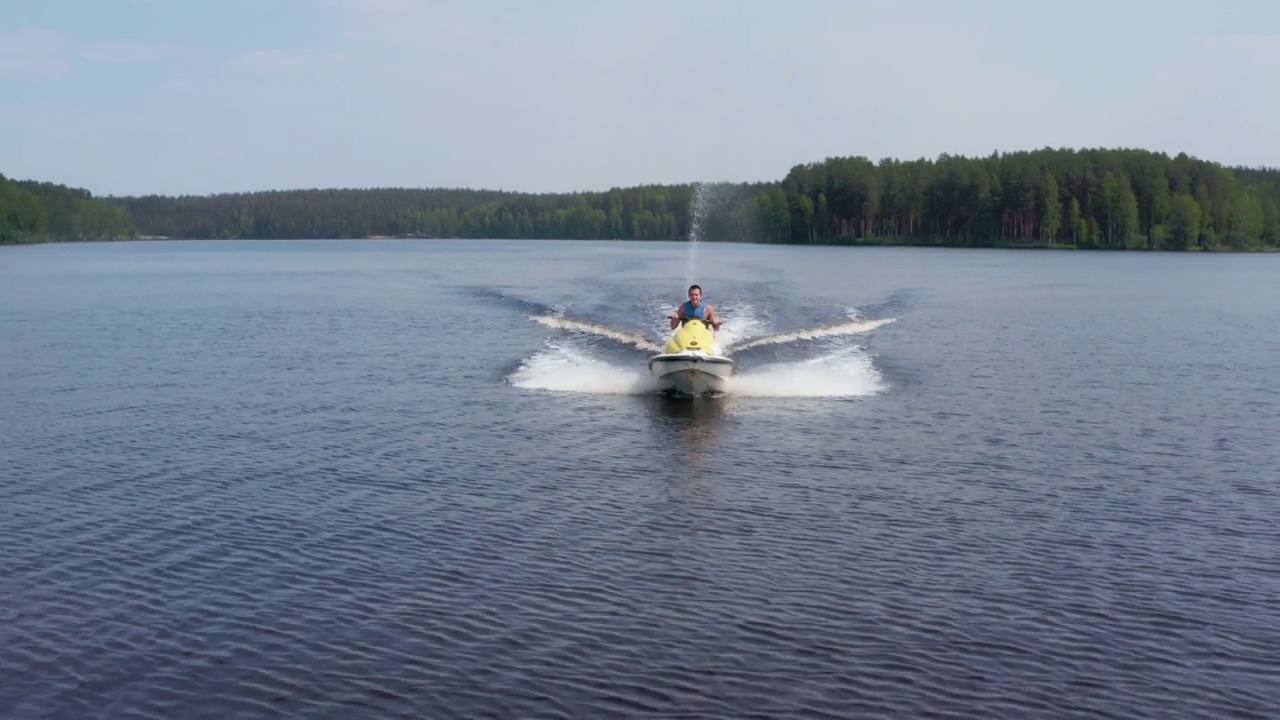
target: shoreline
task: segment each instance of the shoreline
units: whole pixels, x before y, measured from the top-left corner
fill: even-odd
[[[1174,249],[1086,247],[1061,243],[1031,243],[953,244],[932,242],[928,239],[897,241],[858,239],[809,243],[793,243],[751,240],[702,240],[697,242],[720,245],[762,245],[803,248],[913,248],[930,249],[1094,252],[1118,254],[1243,255],[1280,253],[1280,247],[1266,247],[1237,249],[1222,247],[1195,247],[1184,249]],[[175,238],[156,236],[90,240],[42,240],[30,242],[0,243],[0,248],[46,245],[92,245],[121,243],[248,242],[320,242],[339,241],[346,242],[402,240],[410,241],[489,242],[509,242],[636,243],[668,243],[689,244],[691,240],[674,238],[658,239],[578,238],[506,238],[498,237],[476,238],[422,236],[413,235],[396,236],[369,235],[360,237],[234,238],[197,237]]]

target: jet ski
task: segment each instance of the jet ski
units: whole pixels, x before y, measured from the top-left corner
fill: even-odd
[[[695,396],[723,391],[735,368],[735,362],[723,354],[711,329],[701,320],[691,319],[684,322],[673,334],[662,353],[654,356],[649,361],[649,369],[660,390],[672,390],[685,395]]]

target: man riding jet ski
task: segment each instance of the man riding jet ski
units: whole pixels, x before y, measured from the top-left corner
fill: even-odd
[[[676,330],[666,346],[664,353],[652,357],[649,362],[651,374],[658,382],[659,388],[694,396],[723,390],[734,369],[734,362],[723,355],[713,332],[718,331],[721,324],[712,306],[703,301],[702,288],[693,284],[688,291],[689,301],[681,304],[669,318],[671,328]]]
[[[720,323],[716,317],[713,306],[703,302],[702,288],[695,284],[690,286],[688,293],[689,300],[681,304],[669,317],[671,329],[675,329],[679,324],[695,318],[711,325],[715,331],[719,330]]]

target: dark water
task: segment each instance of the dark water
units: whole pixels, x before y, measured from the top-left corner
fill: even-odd
[[[488,242],[226,242],[23,247],[0,249],[0,718],[396,717],[428,718],[795,717],[1280,718],[1280,257],[701,246],[692,270],[722,314],[743,377],[728,396],[690,401],[648,394],[641,372],[667,312],[682,298],[691,255],[683,244]],[[798,331],[794,340],[750,345],[768,335]]]

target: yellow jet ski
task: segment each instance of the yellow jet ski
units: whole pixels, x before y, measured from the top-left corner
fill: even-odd
[[[734,361],[723,355],[713,332],[702,320],[690,319],[677,328],[661,354],[652,357],[649,361],[650,372],[661,390],[674,390],[680,393],[693,396],[723,391],[735,368]]]

